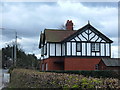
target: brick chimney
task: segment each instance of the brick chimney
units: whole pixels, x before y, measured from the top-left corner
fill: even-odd
[[[72,20],[69,21],[68,19],[66,25],[66,30],[73,30],[73,24]]]

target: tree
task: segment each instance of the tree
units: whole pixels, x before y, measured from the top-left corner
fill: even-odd
[[[63,23],[62,25],[58,27],[58,29],[63,30],[67,29],[66,28]]]
[[[14,48],[8,45],[6,46],[8,47],[2,48],[2,68],[6,68],[7,66],[7,68],[11,67],[13,63],[12,56],[12,48]]]
[[[16,67],[25,68],[36,68],[37,67],[37,63],[40,62],[36,59],[38,58],[33,54],[27,54],[21,49],[17,48],[16,52],[17,50],[17,56]],[[13,51],[13,46],[8,45],[7,47],[3,48],[2,49],[2,67],[5,68],[5,67],[10,68],[12,65],[13,67],[13,56],[14,58],[13,54],[14,55],[13,53],[14,49]]]

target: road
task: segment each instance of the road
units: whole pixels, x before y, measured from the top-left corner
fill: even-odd
[[[0,69],[0,90],[1,90],[2,86],[3,88],[2,79],[2,69]]]
[[[0,69],[0,90],[7,85],[8,82],[9,84],[10,75],[8,72],[7,74],[8,70],[9,69]]]

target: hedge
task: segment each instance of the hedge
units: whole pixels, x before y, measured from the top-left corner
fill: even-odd
[[[92,89],[90,90],[96,89],[100,89],[98,88],[102,89],[104,88],[106,90],[111,89],[120,90],[120,87],[118,83],[118,79],[114,78],[101,78],[85,77],[84,75],[74,74],[61,73],[49,72],[41,72],[33,70],[23,69],[13,69],[12,73],[11,71],[10,84],[9,82],[8,88],[13,88],[11,89],[16,88],[16,89],[21,88],[23,88],[20,90],[23,90],[25,88],[35,88],[33,89],[37,88],[41,88],[38,90],[42,90],[40,89],[45,88],[44,90],[46,90],[46,88],[57,88],[57,89],[58,90],[58,88],[60,89],[65,89],[70,90],[67,88],[79,88],[81,90]]]
[[[88,76],[100,78],[100,77],[104,78],[108,77],[109,78],[120,78],[120,76],[117,72],[113,71],[107,71],[109,70],[104,71],[106,70],[102,71],[104,70],[98,71],[67,71],[59,70],[61,71],[57,70],[56,71],[52,70],[54,71],[41,71],[44,72],[50,72],[61,73],[74,74],[79,74],[80,75],[81,74],[85,76]]]

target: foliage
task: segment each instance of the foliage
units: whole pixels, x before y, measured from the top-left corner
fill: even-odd
[[[17,56],[16,67],[21,68],[37,68],[38,64],[39,61],[38,61],[36,56],[33,54],[27,54],[21,49],[17,48]],[[2,66],[3,68],[6,67],[8,68],[13,67],[13,61],[14,63],[13,56],[14,58],[13,50],[14,52],[13,48],[14,50],[13,46],[8,45],[7,47],[3,48],[2,49]]]
[[[116,78],[120,78],[120,75],[114,71],[103,70],[102,72],[102,70],[96,71],[66,71],[62,70],[64,71],[60,70],[62,71],[46,71],[44,72],[49,72],[62,73],[74,74],[78,74],[86,76],[96,77],[100,78],[101,77],[105,78],[106,77],[112,78],[112,77]]]
[[[8,71],[8,73],[10,73],[14,70],[13,69],[17,68],[15,66],[11,66]]]
[[[2,49],[2,68],[7,67],[5,66],[9,67],[12,66],[13,62],[11,60],[11,63],[9,59],[13,58],[12,57],[12,47],[8,45],[7,47],[3,48]]]
[[[102,88],[109,89],[107,88],[117,89],[119,88],[120,90],[120,87],[118,83],[118,79],[114,78],[100,78],[86,77],[82,75],[74,74],[59,73],[47,72],[41,72],[33,70],[23,69],[14,69],[11,74],[11,81],[8,87],[11,88],[61,88],[65,89],[70,88],[74,88],[89,89],[96,88],[94,89]]]

